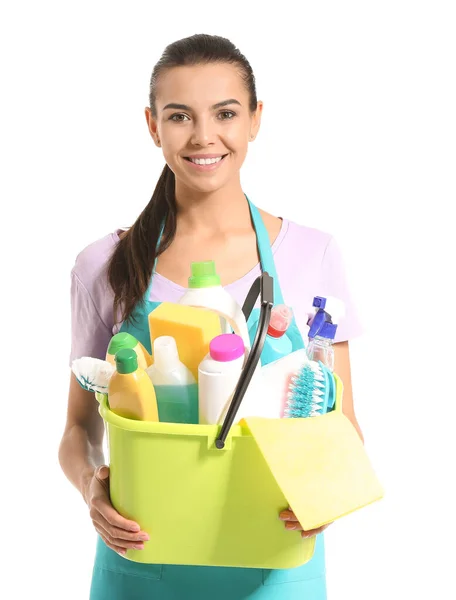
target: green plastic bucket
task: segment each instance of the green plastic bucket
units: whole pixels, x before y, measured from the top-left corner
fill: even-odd
[[[109,410],[106,395],[97,394],[100,412],[106,427],[110,460],[110,490],[112,504],[120,514],[139,523],[141,527],[151,537],[142,550],[128,550],[126,556],[129,560],[144,563],[284,569],[302,565],[312,558],[315,546],[315,538],[302,538],[299,531],[287,531],[278,515],[288,504],[256,442],[247,429],[237,425],[231,427],[223,451],[213,446],[220,429],[219,425],[195,425],[138,421],[122,418]]]

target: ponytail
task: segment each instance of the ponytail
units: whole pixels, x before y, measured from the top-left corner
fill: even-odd
[[[131,228],[127,232],[118,243],[108,264],[107,271],[108,281],[114,293],[114,316],[120,312],[122,321],[127,321],[131,318],[133,310],[138,302],[142,301],[148,287],[156,257],[169,247],[175,235],[176,223],[175,177],[169,166],[165,165],[150,201]],[[157,248],[161,229],[164,224],[164,229],[160,247]]]

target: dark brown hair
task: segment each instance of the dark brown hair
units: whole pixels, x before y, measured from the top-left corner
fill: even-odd
[[[168,248],[175,236],[176,228],[175,176],[169,166],[165,165],[151,199],[132,226],[118,243],[107,266],[108,281],[114,293],[114,316],[120,308],[121,320],[130,320],[134,306],[143,299],[151,277],[155,258]],[[196,34],[168,45],[153,70],[150,81],[149,104],[152,115],[157,118],[156,101],[156,92],[158,79],[163,72],[178,66],[190,66],[213,63],[224,63],[233,64],[239,67],[239,72],[249,93],[249,108],[252,114],[257,109],[257,101],[255,81],[251,66],[244,56],[231,41],[222,37],[204,34]],[[166,225],[158,251],[157,246],[162,224]]]

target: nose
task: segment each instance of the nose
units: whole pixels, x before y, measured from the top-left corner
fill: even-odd
[[[192,133],[191,140],[192,145],[206,146],[211,144],[215,142],[216,132],[216,127],[211,119],[207,119],[201,118],[196,121],[194,121],[194,125]]]

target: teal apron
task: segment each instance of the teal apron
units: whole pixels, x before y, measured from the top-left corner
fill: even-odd
[[[325,562],[323,533],[316,536],[315,552],[311,560],[301,567],[283,570],[219,567],[208,567],[176,565],[158,565],[137,563],[122,557],[106,546],[99,536],[98,540],[91,589],[90,600],[269,600],[326,600]],[[253,223],[256,233],[262,271],[268,272],[274,279],[274,304],[284,303],[271,249],[268,233],[258,210],[248,199]],[[151,353],[148,316],[160,303],[149,301],[153,277],[142,303],[138,303],[130,322],[122,325],[121,331],[127,331],[136,337]],[[295,351],[305,345],[294,319],[287,333]],[[254,331],[258,321],[259,309],[254,309],[248,320],[249,331]],[[154,544],[152,534],[148,543]]]

